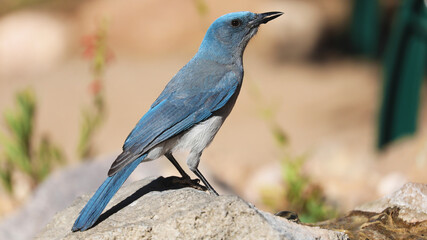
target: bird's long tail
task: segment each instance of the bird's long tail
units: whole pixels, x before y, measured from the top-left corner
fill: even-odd
[[[98,189],[80,213],[73,226],[71,231],[82,231],[86,230],[92,226],[97,220],[108,203],[114,195],[138,165],[144,159],[146,155],[143,155],[134,161],[112,176],[108,177]]]

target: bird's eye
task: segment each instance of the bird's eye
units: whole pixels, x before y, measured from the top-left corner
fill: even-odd
[[[234,27],[237,27],[241,25],[242,23],[243,22],[239,19],[234,19],[231,21],[231,25]]]

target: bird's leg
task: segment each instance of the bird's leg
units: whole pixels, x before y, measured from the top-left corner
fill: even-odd
[[[179,185],[187,185],[199,190],[205,191],[206,189],[207,188],[199,184],[201,180],[197,179],[191,179],[189,175],[185,172],[171,153],[166,153],[165,155],[176,168],[178,170],[182,177],[174,180],[174,184]]]
[[[182,178],[186,179],[190,179],[190,177],[182,168],[177,161],[173,156],[171,153],[166,153],[165,155],[169,160],[175,167],[179,172],[181,174]]]
[[[196,174],[199,179],[201,179],[204,184],[209,190],[211,193],[217,196],[219,196],[219,195],[209,183],[197,168],[193,169],[195,170],[192,169],[192,171]]]
[[[198,165],[200,161],[200,159],[202,152],[190,152],[190,153],[187,160],[187,164],[190,170],[201,180],[211,193],[217,196],[219,196],[219,195],[213,188],[201,173],[198,169]]]

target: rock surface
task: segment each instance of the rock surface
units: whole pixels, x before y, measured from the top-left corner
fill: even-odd
[[[427,219],[427,184],[415,183],[407,183],[400,188],[396,191],[380,199],[363,205],[356,208],[356,210],[374,212],[381,212],[387,208],[392,207],[396,207],[400,208],[399,217],[403,220],[410,223],[426,221]]]
[[[173,184],[173,177],[165,178],[160,177],[156,179],[145,179],[121,188],[101,216],[97,224],[92,228],[83,232],[71,232],[72,225],[78,214],[91,196],[80,197],[69,207],[56,215],[53,219],[39,235],[36,239],[324,239],[347,239],[346,234],[318,228],[300,225],[257,209],[237,196],[213,196],[201,191],[190,188],[172,189],[178,187]]]
[[[33,194],[24,206],[13,214],[0,221],[0,239],[26,240],[33,239],[42,230],[55,214],[68,206],[79,196],[85,193],[95,191],[105,179],[106,173],[115,157],[114,155],[91,161],[87,161],[77,166],[71,166],[60,170],[51,175],[35,190]],[[154,161],[149,163],[145,163],[143,167],[137,168],[127,181],[131,182],[146,176],[158,175],[162,173],[161,168],[161,161]]]
[[[398,239],[411,240],[427,240],[427,185],[418,183],[407,183],[395,192],[380,199],[363,205],[355,210],[348,213],[344,216],[336,219],[310,225],[314,226],[318,226],[325,229],[330,229],[346,233],[350,239],[361,240],[371,239],[380,240]]]
[[[390,207],[379,213],[355,210],[350,212],[344,216],[336,219],[314,224],[309,224],[312,226],[318,226],[325,229],[329,229],[346,233],[351,240],[388,240],[392,239],[413,240],[427,240],[427,221],[423,221],[411,223],[405,221],[400,218],[400,213],[401,209],[398,207]]]

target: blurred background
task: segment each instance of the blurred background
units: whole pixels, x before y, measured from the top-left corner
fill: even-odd
[[[284,15],[261,28],[247,48],[244,56],[245,78],[241,93],[233,111],[211,145],[204,153],[200,166],[220,192],[237,194],[265,211],[291,210],[299,213],[302,221],[311,222],[335,217],[363,203],[392,192],[407,182],[427,183],[427,89],[425,85],[427,60],[426,2],[422,0],[352,0],[268,0],[264,1],[184,0],[100,1],[2,0],[0,7],[0,233],[13,239],[28,239],[38,232],[56,212],[67,206],[79,195],[96,191],[128,134],[175,73],[195,54],[209,25],[219,16],[234,11],[283,11]],[[167,160],[163,158],[155,162],[142,164],[129,181],[149,176],[166,176],[179,174]],[[17,233],[10,230],[18,224],[34,224]],[[186,154],[182,153],[177,157],[184,167]],[[31,219],[24,223],[23,215]]]

